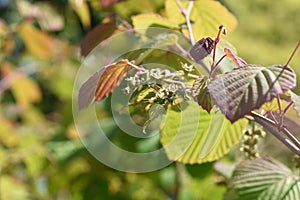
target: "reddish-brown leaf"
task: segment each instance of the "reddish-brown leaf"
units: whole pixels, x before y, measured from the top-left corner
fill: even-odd
[[[116,24],[112,21],[113,22],[108,22],[97,25],[96,27],[89,32],[87,34],[84,38],[81,44],[81,55],[86,56],[90,53],[90,51],[100,43],[112,35],[117,29],[117,28]]]
[[[226,48],[224,48],[224,52],[226,56],[232,59],[236,65],[241,67],[242,66],[246,66],[247,64],[243,59],[233,54],[230,49]]]
[[[113,91],[115,87],[119,84],[128,71],[132,68],[128,60],[122,60],[112,64],[106,66],[102,68],[88,79],[81,87],[79,91],[79,97],[78,102],[79,110],[80,110],[86,107],[95,99],[95,101],[100,101]]]

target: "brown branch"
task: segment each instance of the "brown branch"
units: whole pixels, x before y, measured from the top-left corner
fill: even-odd
[[[255,121],[261,125],[268,131],[273,135],[279,140],[292,151],[299,156],[300,156],[300,142],[285,128],[284,128],[280,131],[285,134],[289,139],[286,138],[282,136],[276,127],[276,123],[270,119],[253,111],[252,110],[251,115],[255,120]]]

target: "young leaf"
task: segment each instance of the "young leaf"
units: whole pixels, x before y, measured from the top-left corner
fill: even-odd
[[[224,52],[226,56],[232,59],[236,65],[240,67],[242,66],[246,66],[247,64],[243,59],[239,57],[232,53],[230,49],[226,48],[224,48]]]
[[[204,38],[203,38],[200,40],[194,45],[192,47],[189,52],[190,52],[191,57],[195,60],[195,62],[199,63],[202,59],[209,55],[212,51],[214,46],[214,40],[212,38],[208,37]]]
[[[255,65],[248,65],[244,67],[237,68],[223,75],[219,76],[209,84],[208,89],[214,104],[218,106],[220,109],[232,123],[248,114],[253,110],[259,108],[264,103],[270,101],[279,94],[281,94],[295,87],[296,83],[296,75],[291,67],[283,65],[275,65],[266,67]]]
[[[192,94],[196,102],[205,110],[206,110],[209,114],[213,106],[210,95],[207,91],[208,81],[207,77],[201,76],[200,77],[196,79],[193,85],[192,90]]]
[[[132,67],[128,65],[129,61],[127,60],[121,60],[121,61],[106,66],[102,68],[88,79],[81,87],[79,91],[78,104],[78,106],[79,110],[80,110],[88,106],[92,101],[95,96],[95,101],[100,101],[110,93],[114,90],[114,89],[120,82],[126,74]]]
[[[265,199],[278,199],[285,200],[300,199],[300,177],[292,173],[287,167],[275,160],[269,157],[262,158],[258,158],[253,160],[249,160],[245,161],[238,165],[235,171],[234,171],[232,179],[230,181],[230,187],[237,191],[239,195],[237,199],[240,200]]]
[[[216,160],[225,155],[232,147],[238,143],[242,134],[243,130],[247,125],[247,120],[242,119],[232,125],[221,112],[213,112],[210,114],[203,110],[194,102],[189,102],[187,109],[189,109],[188,113],[184,114],[172,110],[168,110],[167,112],[165,124],[160,134],[161,139],[161,143],[165,149],[167,155],[170,160],[175,160],[187,164],[191,164],[209,162]],[[193,112],[199,112],[200,116],[200,121],[193,114]],[[170,142],[175,142],[174,137],[180,137],[173,145],[169,145]],[[196,135],[193,133],[196,126]],[[189,141],[191,137],[193,140]],[[181,154],[177,153],[181,151]]]
[[[293,106],[297,113],[300,118],[300,96],[299,96],[293,92],[291,91],[289,91],[289,93],[291,96],[291,100],[294,104]]]

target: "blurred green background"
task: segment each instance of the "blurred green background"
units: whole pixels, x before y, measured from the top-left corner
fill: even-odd
[[[164,15],[164,0],[130,0],[118,3],[107,0],[75,0],[31,1],[0,0],[0,124],[0,199],[6,200],[43,199],[76,200],[91,199],[221,199],[226,189],[223,177],[214,172],[212,163],[197,165],[187,165],[173,164],[161,170],[145,174],[137,174],[118,172],[103,165],[91,156],[82,145],[78,137],[72,118],[72,96],[73,82],[82,59],[80,55],[80,44],[87,32],[102,22],[103,24],[113,12],[130,23],[131,16],[136,14],[152,12]],[[236,47],[240,56],[250,63],[258,63],[264,66],[286,62],[300,37],[300,0],[271,1],[267,0],[220,0],[222,4],[235,15],[239,23],[235,31],[226,38]],[[300,53],[298,51],[290,65],[300,74]],[[225,159],[233,162],[237,159],[234,150]],[[300,93],[299,86],[296,91]]]

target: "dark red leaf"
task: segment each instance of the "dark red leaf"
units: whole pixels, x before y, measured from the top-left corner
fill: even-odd
[[[192,95],[197,103],[205,110],[206,110],[209,114],[213,106],[212,101],[210,95],[207,91],[208,81],[209,81],[206,77],[202,76],[195,80],[192,89]]]
[[[199,62],[204,58],[209,55],[212,51],[214,46],[214,40],[212,38],[208,37],[204,38],[203,38],[200,40],[194,45],[192,47],[190,50],[190,54],[193,59],[198,63]]]
[[[113,21],[111,22],[103,23],[98,25],[93,29],[87,33],[87,34],[84,38],[81,44],[81,55],[86,56],[90,53],[90,51],[100,43],[112,35],[117,29],[117,27]]]
[[[266,67],[255,65],[249,65],[237,68],[225,74],[219,76],[208,84],[208,91],[210,94],[214,104],[218,106],[222,112],[232,123],[243,117],[247,114],[250,114],[254,109],[258,109],[263,103],[270,101],[279,94],[282,94],[296,86],[296,75],[294,71],[290,66],[280,65],[275,65]]]

